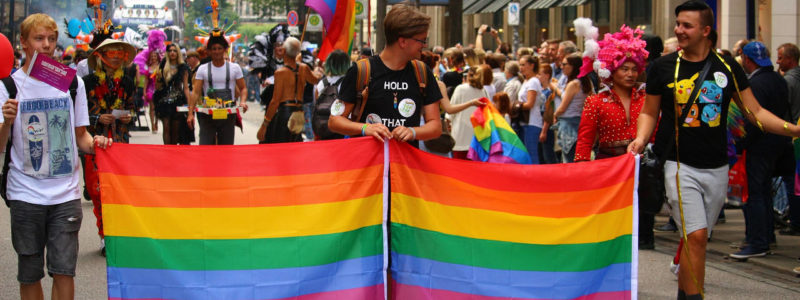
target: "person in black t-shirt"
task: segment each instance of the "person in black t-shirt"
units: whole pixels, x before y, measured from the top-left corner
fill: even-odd
[[[711,227],[715,222],[726,197],[728,168],[726,157],[726,119],[728,104],[733,96],[743,104],[748,120],[771,133],[795,136],[800,136],[800,127],[788,123],[762,108],[754,97],[741,66],[732,59],[719,57],[713,51],[713,44],[709,38],[714,33],[711,27],[714,21],[713,11],[703,1],[688,1],[675,8],[676,20],[675,33],[682,51],[662,57],[654,62],[647,79],[647,98],[638,120],[637,137],[628,147],[628,151],[641,153],[650,137],[660,112],[661,118],[656,135],[655,151],[665,160],[665,178],[667,197],[674,208],[681,202],[681,209],[673,209],[673,216],[687,236],[686,246],[680,258],[678,299],[702,299],[706,246]],[[684,123],[680,125],[678,140],[668,153],[664,153],[675,135],[676,110],[682,111],[694,89],[701,89]],[[698,87],[695,82],[707,60],[711,61],[711,68]],[[677,188],[676,174],[679,170],[680,194]],[[676,67],[679,74],[674,78]],[[737,94],[737,84],[741,94]]]
[[[439,116],[438,102],[442,97],[430,68],[425,67],[426,85],[424,92],[420,90],[412,60],[420,58],[421,51],[427,44],[427,40],[430,18],[409,5],[393,5],[384,22],[384,28],[388,46],[378,55],[369,58],[371,72],[368,87],[368,97],[363,114],[356,123],[347,118],[353,110],[356,99],[356,83],[358,75],[357,67],[353,66],[349,69],[342,82],[339,97],[333,104],[329,126],[332,131],[349,136],[365,135],[372,136],[381,141],[390,138],[411,143],[416,146],[416,140],[426,140],[438,137],[442,132]],[[424,117],[425,124],[420,126],[420,120]]]

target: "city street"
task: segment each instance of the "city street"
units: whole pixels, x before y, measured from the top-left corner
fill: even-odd
[[[737,209],[726,210],[727,222],[718,226],[709,248],[706,286],[708,299],[800,299],[800,279],[791,274],[791,269],[800,264],[797,258],[800,254],[800,237],[792,237],[778,236],[778,247],[771,256],[744,262],[734,262],[723,258],[731,249],[729,243],[743,239],[744,225],[741,211]],[[106,281],[105,258],[100,255],[100,242],[97,234],[91,201],[82,201],[84,217],[80,234],[80,249],[76,282],[76,299],[106,299]],[[639,277],[638,294],[641,299],[675,299],[677,283],[674,275],[669,272],[669,263],[677,245],[678,233],[656,233],[656,251],[639,251]],[[4,209],[0,216],[0,236],[3,240],[0,244],[0,265],[6,266],[6,271],[0,275],[0,299],[19,299],[16,277],[16,257],[11,245],[8,210]],[[256,144],[255,133],[262,119],[263,111],[255,104],[251,104],[251,109],[244,117],[244,134],[237,129],[236,144]],[[133,132],[132,142],[144,144],[161,144],[161,135],[148,132]],[[45,294],[49,296],[51,281],[48,277],[43,282]],[[665,222],[666,217],[657,217],[657,224]]]

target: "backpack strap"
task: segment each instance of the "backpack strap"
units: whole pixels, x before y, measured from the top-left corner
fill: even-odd
[[[323,76],[322,80],[323,82],[323,89],[326,88],[332,84],[328,81],[326,76]]]
[[[12,77],[10,76],[1,79],[9,95],[9,99],[13,99],[16,98],[17,90],[16,86]]]
[[[356,101],[354,109],[351,115],[351,121],[359,122],[364,111],[368,97],[368,86],[371,74],[371,68],[369,58],[365,58],[356,62],[357,70],[356,95]]]
[[[71,97],[72,103],[73,101],[73,106],[75,105],[78,87],[78,81],[77,76],[74,76],[69,88],[69,92]]]
[[[427,80],[426,72],[427,68],[423,62],[419,60],[412,60],[412,62],[414,69],[415,76],[417,80],[419,87],[421,95],[425,98],[425,91]]]

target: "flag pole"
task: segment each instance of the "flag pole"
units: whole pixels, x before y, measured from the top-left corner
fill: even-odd
[[[370,49],[371,47],[371,27],[372,29],[371,22],[371,0],[368,0],[367,3],[367,14],[366,14],[368,29],[367,45]]]
[[[304,18],[305,18],[304,22],[304,26],[300,41],[302,43],[304,40],[304,36],[307,28],[309,15],[308,10],[307,8]]]

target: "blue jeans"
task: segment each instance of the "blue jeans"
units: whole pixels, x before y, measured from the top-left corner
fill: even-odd
[[[530,125],[524,125],[523,136],[524,134],[523,142],[527,149],[532,160],[532,164],[539,164],[538,146],[539,140],[539,136],[541,132],[542,128],[536,126]]]
[[[574,162],[575,154],[575,147],[577,140],[577,133],[580,122],[580,117],[564,117],[559,119],[558,118],[559,144],[562,149],[562,162],[567,163]]]

